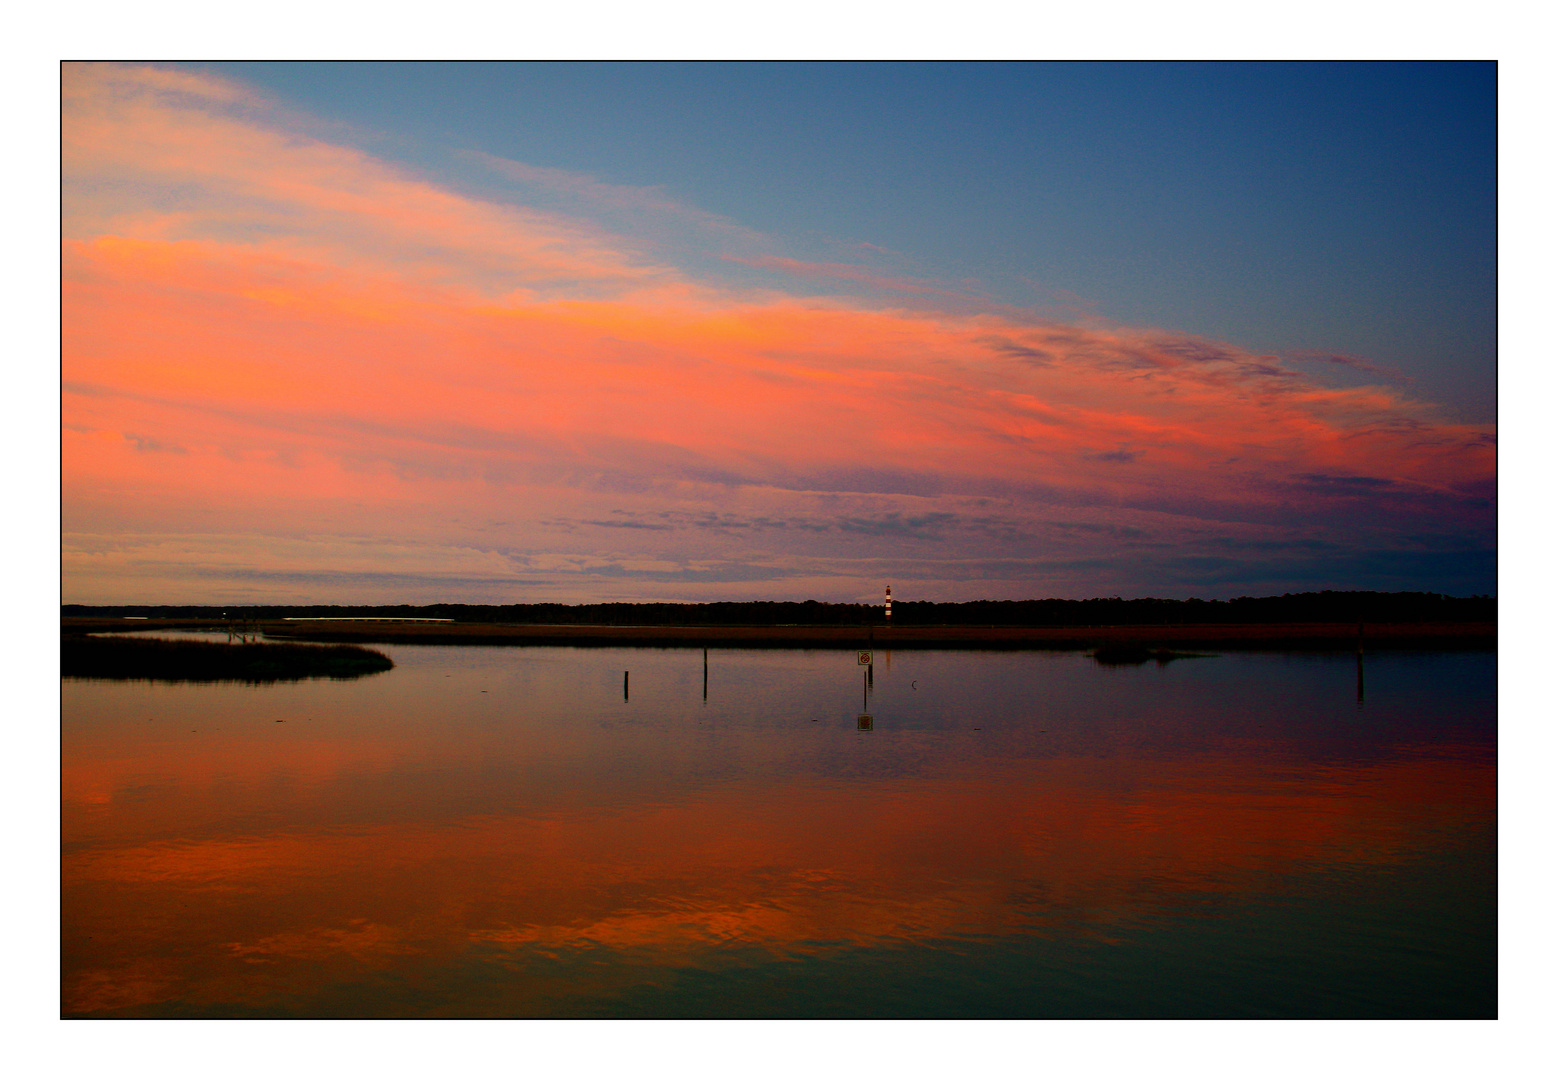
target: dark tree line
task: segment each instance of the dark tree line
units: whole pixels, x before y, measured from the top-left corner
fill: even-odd
[[[1099,626],[1103,625],[1394,622],[1495,622],[1497,600],[1488,596],[1458,597],[1419,592],[1324,591],[1264,597],[1241,597],[1226,601],[1100,598],[1081,600],[974,601],[963,603],[895,601],[892,618],[893,625]],[[885,621],[882,605],[755,601],[754,602],[464,605],[458,604],[373,606],[369,605],[208,606],[180,605],[62,606],[62,616],[125,617],[263,621],[294,617],[402,617],[443,618],[465,623],[506,623],[562,625],[878,625]]]

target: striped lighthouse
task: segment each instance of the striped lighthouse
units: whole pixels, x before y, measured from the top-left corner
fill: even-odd
[[[889,583],[886,587],[884,605],[885,619],[890,623],[892,607],[891,587]]]

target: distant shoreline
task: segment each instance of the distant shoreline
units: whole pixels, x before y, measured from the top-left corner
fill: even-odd
[[[1363,648],[1454,648],[1493,649],[1496,645],[1495,622],[1362,623],[1341,623],[1187,624],[1101,626],[825,626],[595,625],[394,622],[343,619],[307,622],[263,621],[247,624],[272,640],[366,644],[555,646],[879,649],[1088,649],[1107,644],[1175,645],[1228,649],[1301,649],[1323,651]],[[81,617],[61,620],[65,633],[169,629],[226,628],[221,621],[190,619],[128,619]]]

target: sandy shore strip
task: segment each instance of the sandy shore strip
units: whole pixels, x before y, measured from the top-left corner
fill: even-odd
[[[394,622],[342,620],[299,622],[264,621],[257,626],[269,639],[367,644],[523,645],[881,649],[1085,649],[1112,643],[1190,646],[1227,649],[1352,649],[1360,642],[1358,623],[1214,624],[1040,627],[984,626],[656,626]],[[1364,623],[1361,636],[1364,648],[1493,648],[1496,642],[1495,623]],[[208,620],[68,618],[61,621],[65,632],[209,628],[225,628]]]

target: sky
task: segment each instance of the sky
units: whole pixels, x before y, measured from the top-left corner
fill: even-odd
[[[877,601],[890,582],[899,601],[1111,596],[1225,597],[1327,588],[1495,592],[1496,68],[1490,64],[65,64],[62,73],[62,592],[65,603],[478,603],[744,599]]]

